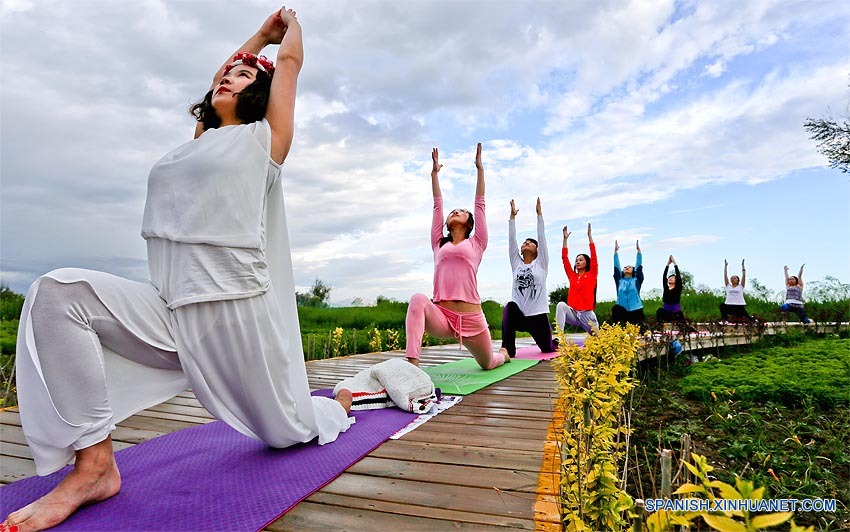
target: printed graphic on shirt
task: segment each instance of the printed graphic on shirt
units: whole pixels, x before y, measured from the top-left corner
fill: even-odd
[[[517,270],[516,280],[518,291],[527,299],[532,300],[536,298],[539,290],[539,288],[535,283],[531,268]]]

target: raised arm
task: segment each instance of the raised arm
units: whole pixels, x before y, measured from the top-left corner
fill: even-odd
[[[615,239],[614,263],[614,278],[616,283],[618,283],[620,278],[622,274],[620,262],[618,253],[619,249],[618,241]]]
[[[439,181],[438,173],[441,169],[443,165],[439,163],[439,154],[437,148],[432,148],[432,168],[431,172],[432,194],[434,198],[441,197],[441,191]]]
[[[442,167],[439,163],[439,156],[437,148],[432,148],[432,162],[431,179],[434,204],[432,221],[431,236],[431,241],[432,249],[438,248],[440,241],[443,237],[443,209],[442,198],[439,183],[438,173]]]
[[[571,234],[572,233],[568,230],[568,226],[565,225],[562,230],[563,235],[562,258],[563,265],[568,278],[571,282],[575,274],[570,258],[569,254],[568,245],[568,239]]]
[[[729,286],[728,271],[728,260],[724,259],[724,286]]]
[[[639,245],[639,241],[636,241],[636,259],[635,264],[634,266],[636,271],[642,267],[642,253]]]
[[[742,268],[741,285],[743,287],[745,287],[746,277],[745,259],[742,259],[741,268]]]
[[[482,161],[482,146],[479,142],[476,149],[475,164],[477,171],[477,181],[475,203],[474,208],[475,228],[474,233],[471,238],[479,246],[482,251],[488,246],[488,230],[486,221],[486,217],[484,197],[485,193],[484,178],[484,173]]]
[[[677,287],[681,287],[681,278],[680,271],[678,267],[678,265],[671,255],[670,257],[670,261],[671,261],[674,267],[674,274],[676,278]]]
[[[513,198],[510,203],[510,208],[511,210],[509,220],[509,257],[512,269],[515,269],[520,266],[523,261],[521,256],[516,237],[516,225],[515,218],[518,211],[515,207],[515,203]]]
[[[784,272],[785,282],[786,286],[787,286],[789,279],[789,269],[787,265],[785,265],[784,268]],[[799,275],[798,278],[799,280]]]
[[[588,267],[588,271],[593,278],[596,278],[598,275],[598,261],[596,249],[595,244],[592,238],[591,227],[590,223],[588,223],[588,234],[590,255],[591,259],[591,263]]]
[[[485,185],[484,172],[482,160],[482,144],[479,142],[477,145],[476,151],[475,164],[477,172],[476,197],[483,197],[485,194]]]
[[[805,264],[806,263],[803,263],[800,268],[798,275],[798,284],[802,290],[803,287],[803,271]]]
[[[276,11],[268,17],[259,30],[237,49],[233,53],[229,54],[222,65],[215,72],[210,88],[210,90],[214,89],[220,82],[224,72],[225,67],[229,65],[236,53],[243,51],[257,55],[268,45],[281,43],[286,29],[281,19],[281,12],[283,8]],[[204,131],[203,124],[198,122],[195,129],[194,138],[198,138]]]
[[[537,229],[538,251],[537,261],[547,270],[549,264],[548,247],[545,232],[545,225],[542,213],[542,208],[540,199],[538,196],[536,205],[537,219]]]
[[[588,243],[592,245],[594,242],[592,235],[591,223],[589,222],[587,227],[587,231]]]
[[[642,253],[639,245],[639,241],[636,241],[636,248],[637,252],[636,254],[635,269],[636,287],[639,292],[644,280],[644,276],[642,264]]]
[[[282,163],[288,154],[292,143],[294,130],[294,116],[297,80],[304,58],[301,27],[295,16],[295,11],[282,7],[279,13],[279,23],[283,25],[283,35],[277,55],[277,63],[271,86],[268,105],[265,117],[269,123],[272,132],[271,147],[271,158],[278,163]]]

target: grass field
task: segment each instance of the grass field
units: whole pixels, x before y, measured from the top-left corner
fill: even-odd
[[[632,465],[637,461],[640,474],[630,473],[628,490],[633,496],[655,497],[660,466],[658,455],[660,449],[671,449],[678,455],[682,434],[689,434],[697,453],[706,456],[715,468],[714,473],[719,480],[735,485],[736,476],[767,488],[764,498],[829,498],[838,500],[839,511],[835,513],[799,513],[794,517],[797,524],[813,525],[816,530],[843,530],[850,527],[850,358],[850,339],[833,336],[819,337],[809,332],[766,338],[758,344],[724,349],[719,358],[687,366],[683,364],[684,357],[670,362],[666,371],[656,373],[652,362],[642,367],[642,385],[636,389],[632,410]]]

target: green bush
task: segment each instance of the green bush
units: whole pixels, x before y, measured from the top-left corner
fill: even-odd
[[[20,316],[24,300],[24,296],[13,291],[7,286],[3,284],[0,284],[0,320],[17,320]]]
[[[18,324],[19,322],[17,318],[12,320],[4,320],[0,321],[0,354],[7,355],[13,355],[16,351],[16,341]]]
[[[681,392],[688,397],[710,402],[713,393],[717,396],[731,394],[733,398],[761,402],[771,401],[788,405],[800,405],[807,396],[822,408],[850,404],[850,339],[823,339],[804,342],[794,346],[774,347],[741,354],[722,360],[714,360],[691,367],[690,373],[679,382]]]

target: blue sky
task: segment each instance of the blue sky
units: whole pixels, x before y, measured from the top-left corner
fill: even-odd
[[[474,143],[484,142],[490,244],[479,272],[481,296],[504,302],[511,296],[506,227],[509,200],[517,199],[519,237],[533,235],[535,198],[541,195],[551,253],[549,289],[567,282],[559,261],[562,225],[570,225],[573,255],[585,247],[585,223],[592,221],[600,256],[600,300],[615,295],[610,273],[614,239],[619,239],[624,263],[633,261],[634,239],[641,238],[648,289],[657,288],[668,254],[700,284],[719,289],[724,257],[737,269],[746,257],[749,276],[780,291],[784,264],[795,270],[804,261],[809,282],[829,275],[850,281],[850,176],[829,168],[802,126],[805,118],[847,114],[850,92],[850,3],[843,1],[606,1],[510,3],[474,1],[397,3],[384,0],[353,4],[338,1],[295,5],[304,30],[306,57],[299,84],[295,144],[284,169],[289,231],[298,289],[306,289],[316,277],[333,286],[331,300],[373,299],[381,295],[405,301],[414,292],[430,293],[433,267],[428,241],[430,210],[429,160],[431,147],[439,146],[445,163],[441,178],[447,207],[472,205]],[[3,0],[0,4],[0,42],[6,80],[0,89],[0,279],[21,293],[36,276],[59,266],[89,267],[145,281],[145,246],[139,234],[147,171],[160,156],[192,136],[187,104],[203,96],[216,67],[278,7],[262,0],[212,1]]]

